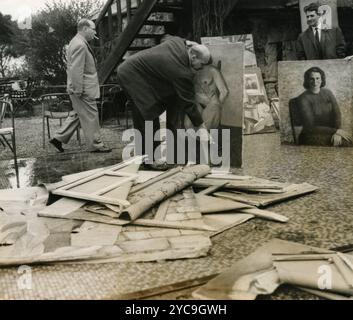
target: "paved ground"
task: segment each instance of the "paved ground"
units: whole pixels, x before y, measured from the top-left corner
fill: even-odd
[[[42,117],[33,117],[31,118],[16,118],[16,141],[18,158],[23,159],[36,159],[34,166],[34,174],[32,181],[34,185],[41,181],[46,182],[54,182],[59,180],[62,175],[70,173],[92,169],[101,166],[110,165],[120,161],[123,144],[121,140],[123,130],[126,129],[126,123],[123,119],[119,126],[115,120],[105,122],[102,129],[102,140],[114,150],[109,154],[93,154],[86,151],[84,145],[80,147],[75,135],[68,144],[64,146],[66,152],[62,154],[57,152],[55,148],[48,143],[47,136],[43,149]],[[5,160],[12,159],[12,153],[8,148],[4,150],[0,144],[0,170],[4,168],[7,164]],[[51,120],[51,133],[53,134],[59,127],[59,121]],[[0,171],[0,188],[8,187]],[[20,166],[25,165],[25,161],[19,161]],[[8,124],[9,120],[7,118],[4,127]]]
[[[274,178],[295,183],[305,181],[321,188],[319,192],[271,207],[273,211],[286,215],[290,220],[286,225],[256,219],[225,232],[213,238],[213,246],[208,257],[204,258],[153,263],[130,263],[95,265],[59,265],[34,267],[32,271],[33,289],[28,291],[20,291],[17,287],[17,268],[8,268],[0,270],[0,299],[102,299],[113,298],[120,294],[146,289],[220,272],[229,267],[237,260],[249,254],[266,241],[275,237],[314,246],[329,248],[353,243],[353,174],[353,149],[339,149],[324,147],[317,147],[280,145],[278,134],[245,136],[244,167],[233,171],[238,174],[251,175],[267,178]],[[21,157],[36,157],[34,184],[38,180],[54,182],[62,175],[113,163],[120,159],[121,145],[120,140],[122,128],[107,125],[103,132],[105,138],[114,149],[111,155],[93,155],[80,151],[74,141],[70,145],[70,153],[58,156],[53,149],[42,150],[37,140],[40,133],[40,119],[33,118],[29,121],[22,119],[18,126],[19,151]],[[289,287],[282,287],[270,299],[315,299],[315,297]],[[27,129],[30,125],[36,128],[34,133],[29,134]],[[8,159],[11,155],[1,152],[0,157]],[[163,296],[169,298],[178,298],[178,294]],[[183,293],[181,298],[188,298],[187,293]]]

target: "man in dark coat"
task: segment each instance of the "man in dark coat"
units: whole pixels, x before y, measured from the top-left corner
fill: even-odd
[[[297,43],[297,58],[300,60],[313,60],[336,59],[345,57],[345,43],[343,35],[339,28],[326,29],[320,22],[319,3],[312,3],[307,6],[304,9],[307,19],[308,29],[299,35]]]
[[[145,153],[145,122],[149,121],[153,122],[153,134],[159,129],[159,116],[165,111],[167,111],[167,129],[170,129],[176,138],[176,130],[182,127],[182,123],[184,112],[188,115],[193,124],[197,128],[204,128],[203,119],[195,104],[195,97],[193,80],[195,71],[212,62],[211,55],[207,47],[194,42],[191,42],[178,37],[169,37],[164,42],[157,46],[140,52],[130,57],[123,63],[119,66],[118,71],[119,82],[132,101],[134,103],[131,104],[134,128],[140,131],[143,139],[142,144],[142,153]],[[155,150],[160,142],[154,142],[154,148]],[[151,155],[149,157],[151,161]]]

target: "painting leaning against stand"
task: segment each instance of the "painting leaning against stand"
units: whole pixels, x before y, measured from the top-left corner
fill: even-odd
[[[228,90],[228,94],[221,106],[221,113],[219,129],[228,129],[230,133],[230,165],[233,167],[241,167],[242,163],[243,143],[242,135],[243,117],[243,81],[244,69],[243,65],[244,49],[244,43],[221,43],[219,44],[212,44],[208,45],[215,65],[221,65],[221,69],[224,81],[226,83]]]
[[[279,90],[281,121],[281,139],[282,143],[289,143],[319,145],[333,145],[333,139],[331,142],[331,136],[339,129],[343,130],[348,135],[353,136],[352,88],[352,62],[344,60],[309,60],[307,61],[288,61],[279,63]],[[318,68],[324,72],[326,81],[322,81],[320,95],[310,94],[309,90],[303,87],[304,77],[305,72],[314,67]],[[303,121],[303,112],[306,114],[311,111],[313,119]],[[320,104],[321,108],[317,109],[317,105],[313,105],[317,99],[323,99]],[[305,128],[305,140],[300,135]],[[305,105],[303,105],[303,93],[305,94],[304,101]],[[323,136],[328,134],[332,135],[327,138]],[[309,138],[312,131],[313,139]],[[314,141],[309,141],[314,139],[314,134],[317,139]],[[327,97],[332,97],[329,102]],[[319,75],[319,71],[314,74]],[[335,99],[337,102],[337,108],[335,103]],[[334,125],[329,125],[331,121]]]
[[[252,34],[244,34],[242,35],[236,35],[216,37],[207,37],[201,38],[201,42],[206,45],[226,43],[232,43],[243,42],[245,47],[244,54],[244,65],[245,69],[244,82],[244,91],[243,95],[244,109],[244,114],[243,133],[248,134],[263,133],[276,132],[275,124],[269,102],[267,96],[262,76],[261,69],[257,67],[257,63]]]
[[[262,76],[261,69],[257,67],[245,67],[244,82],[244,134],[269,133],[276,132],[275,124],[272,113],[271,107],[268,100]]]
[[[328,29],[339,27],[338,23],[337,0],[320,0],[319,2],[321,5],[319,9],[322,15],[322,18],[323,28]],[[306,15],[304,11],[304,8],[308,5],[317,1],[313,0],[300,0],[299,3],[301,18],[302,32],[303,32],[308,28]]]
[[[257,66],[257,62],[255,53],[253,37],[252,34],[244,34],[240,35],[221,36],[215,37],[202,37],[201,40],[202,44],[207,45],[215,45],[225,43],[223,44],[231,43],[235,43],[240,42],[244,43],[244,66],[249,67],[253,66]]]

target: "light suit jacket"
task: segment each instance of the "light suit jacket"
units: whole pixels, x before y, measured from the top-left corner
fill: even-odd
[[[96,63],[93,52],[86,40],[78,33],[71,41],[67,50],[67,88],[69,93],[81,94],[90,99],[96,99],[100,97],[100,92],[99,83],[96,66]]]
[[[321,45],[322,59],[336,59],[345,57],[345,43],[343,35],[339,28],[335,28],[327,30],[322,30],[320,43]],[[311,28],[309,28],[301,34],[300,33],[297,43],[297,58],[300,60],[320,60],[319,49],[315,43],[314,33]]]

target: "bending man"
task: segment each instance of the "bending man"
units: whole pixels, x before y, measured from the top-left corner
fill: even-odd
[[[205,128],[202,117],[195,103],[195,97],[193,81],[195,72],[204,66],[212,62],[211,55],[207,47],[194,42],[187,41],[178,37],[169,37],[162,44],[140,52],[132,56],[119,66],[118,73],[120,83],[133,102],[132,109],[134,127],[141,132],[143,140],[142,143],[142,153],[145,153],[145,121],[149,121],[153,122],[153,133],[159,129],[159,116],[165,111],[167,111],[167,129],[170,129],[176,138],[176,130],[183,127],[183,118],[184,112],[188,115],[193,124],[197,128]],[[155,150],[160,142],[154,142],[154,148]],[[154,155],[149,155],[150,161]]]

